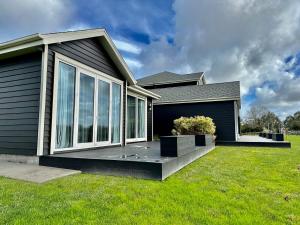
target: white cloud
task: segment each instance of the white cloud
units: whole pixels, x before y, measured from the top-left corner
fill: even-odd
[[[113,40],[113,41],[118,49],[123,51],[135,54],[140,54],[141,52],[141,48],[131,43],[125,41],[117,40]]]
[[[149,74],[164,70],[169,70],[177,72],[206,71],[206,78],[210,82],[241,80],[241,95],[247,94],[250,88],[263,87],[257,90],[257,103],[268,102],[272,109],[278,112],[286,111],[282,104],[292,104],[290,111],[297,110],[294,100],[298,92],[292,91],[291,85],[300,81],[288,73],[284,72],[284,58],[294,54],[300,50],[300,1],[296,0],[225,0],[221,1],[195,0],[176,0],[173,6],[175,13],[175,24],[176,28],[173,45],[168,44],[164,38],[152,43],[142,51],[143,74]],[[265,82],[273,82],[279,91],[271,86],[267,89],[263,86]],[[276,104],[279,95],[281,104]]]
[[[124,59],[129,67],[133,70],[140,69],[143,65],[140,61],[136,60],[137,59],[127,58],[125,57]]]
[[[72,22],[72,17],[73,7],[68,0],[64,1],[56,0],[11,0],[7,1],[1,1],[0,25],[1,29],[0,41],[3,41],[34,33],[41,32],[51,32],[59,30],[63,30],[67,25]]]

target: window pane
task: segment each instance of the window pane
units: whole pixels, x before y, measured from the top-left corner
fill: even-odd
[[[138,99],[138,134],[138,138],[144,138],[145,136],[145,101],[140,99]]]
[[[135,133],[136,135],[136,98],[131,96],[127,96],[127,138],[134,138],[136,137]]]
[[[97,128],[97,141],[99,142],[104,141],[108,141],[109,139],[109,109],[110,89],[110,84],[104,81],[99,80],[98,83],[98,109]]]
[[[93,132],[94,110],[94,78],[84,74],[80,74],[80,87],[79,108],[78,133],[78,143],[83,143],[92,142],[93,140]]]
[[[74,109],[75,87],[75,77],[76,75],[75,68],[66,64],[59,62],[59,68],[57,97],[56,132],[56,148],[65,148],[73,146],[73,141],[74,119]]]
[[[111,137],[112,138],[111,142],[114,143],[119,143],[120,141],[120,122],[121,104],[121,86],[117,84],[113,83],[112,86],[112,112]]]

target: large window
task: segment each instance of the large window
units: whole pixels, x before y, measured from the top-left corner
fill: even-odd
[[[127,98],[127,141],[141,141],[146,140],[146,129],[145,125],[146,119],[146,108],[145,99],[135,96],[128,95]]]
[[[97,127],[97,142],[108,141],[109,141],[109,121],[110,101],[110,84],[107,82],[100,80],[98,82],[98,108]]]
[[[114,144],[120,144],[121,140],[122,82],[89,68],[70,59],[66,60],[62,55],[63,60],[56,58],[56,68],[54,93],[54,103],[53,122],[52,127],[55,129],[53,133],[51,148],[52,152],[65,150],[78,149],[85,147],[93,147]]]
[[[81,73],[80,76],[80,86],[79,109],[79,113],[78,134],[78,143],[85,143],[92,142],[93,140],[93,136],[94,114],[94,91],[95,79],[92,77]]]
[[[63,63],[59,63],[59,73],[58,80],[57,97],[56,132],[56,145],[55,143],[56,148],[67,148],[73,146],[74,116],[75,94],[75,68]]]
[[[112,86],[112,120],[111,138],[111,142],[114,143],[119,143],[120,141],[120,125],[121,107],[121,86],[117,84],[113,83]]]

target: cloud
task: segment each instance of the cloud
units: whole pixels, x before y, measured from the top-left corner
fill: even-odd
[[[118,49],[122,51],[123,51],[135,54],[140,54],[141,52],[141,48],[131,43],[124,41],[117,40],[113,40],[113,41]]]
[[[72,22],[73,5],[67,0],[65,1],[55,0],[12,0],[8,1],[1,1],[0,25],[1,29],[0,41],[4,41],[26,35],[39,32],[51,32],[59,30],[62,30]]]
[[[268,105],[278,112],[284,112],[283,103],[294,105],[298,92],[290,91],[295,82],[300,82],[291,73],[284,71],[285,64],[284,60],[287,56],[294,55],[300,50],[300,2],[296,0],[225,0],[221,1],[197,0],[175,0],[173,7],[175,14],[175,24],[174,43],[170,44],[163,37],[147,46],[141,53],[141,61],[145,66],[139,71],[141,75],[166,70],[177,72],[188,72],[205,71],[208,82],[217,82],[237,80],[241,80],[241,95],[247,95],[250,89],[257,88],[255,104],[265,102],[268,97]],[[263,86],[267,81],[276,84],[267,88]],[[276,104],[280,93],[281,104]],[[291,106],[291,111],[296,111],[296,107]]]
[[[125,57],[124,59],[129,67],[133,70],[136,71],[136,70],[141,68],[143,65],[140,61],[136,60],[137,59],[127,58]]]

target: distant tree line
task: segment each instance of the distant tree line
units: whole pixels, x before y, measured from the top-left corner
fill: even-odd
[[[283,129],[287,131],[300,131],[300,111],[295,113],[294,115],[291,115],[287,117],[284,121],[281,121],[277,115],[273,112],[270,111],[266,108],[261,106],[253,106],[247,113],[246,117],[241,123],[241,132],[243,133],[260,132],[271,132],[278,133],[282,132]]]

